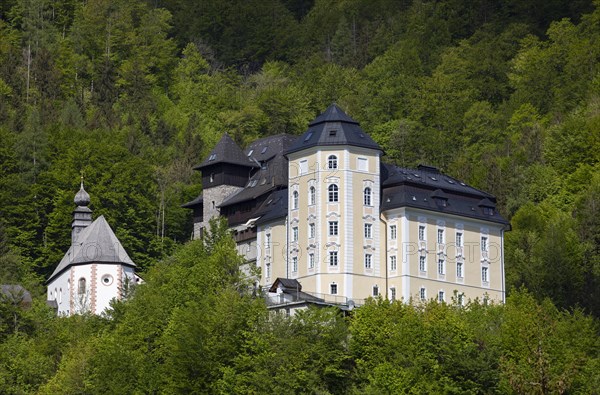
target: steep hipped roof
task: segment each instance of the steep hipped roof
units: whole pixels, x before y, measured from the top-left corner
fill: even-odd
[[[287,154],[317,146],[325,146],[348,145],[379,150],[383,149],[367,134],[360,128],[359,123],[349,116],[335,104],[331,104],[325,112],[321,114],[309,124],[309,128],[303,135],[296,139],[292,146],[285,152]]]
[[[81,231],[76,241],[69,249],[57,267],[48,280],[49,282],[58,275],[69,267],[75,265],[89,263],[112,263],[123,264],[134,267],[136,266],[129,256],[103,216],[100,216],[88,226]]]
[[[224,207],[255,199],[258,197],[275,190],[288,187],[288,160],[281,154],[292,142],[291,136],[283,134],[280,135],[272,136],[259,140],[253,143],[248,147],[246,156],[252,150],[260,149],[256,154],[252,151],[251,157],[255,157],[262,165],[251,177],[246,186],[238,192],[230,196],[221,203],[219,207]],[[266,151],[262,153],[264,147],[268,147]]]
[[[231,138],[226,132],[213,149],[201,164],[194,168],[198,170],[202,168],[220,163],[227,163],[250,167],[258,167],[257,164],[252,161],[246,156],[235,142]]]

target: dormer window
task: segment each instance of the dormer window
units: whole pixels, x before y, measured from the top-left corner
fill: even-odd
[[[328,169],[337,169],[337,156],[335,155],[330,155],[328,158]]]
[[[267,153],[266,152],[268,148],[268,146],[267,146],[263,147],[263,149],[261,150],[261,154]]]
[[[337,130],[333,129],[335,130],[329,130],[329,137],[335,137],[337,134]]]
[[[432,193],[431,196],[438,207],[447,207],[448,203],[448,195],[441,190],[442,189],[438,189]]]
[[[304,140],[304,142],[306,142],[310,140],[313,134],[312,130],[311,132],[309,132],[306,136]]]
[[[250,150],[247,155],[249,157],[253,154],[254,150]]]
[[[217,156],[216,153],[214,153],[210,155],[209,160],[209,161],[213,161],[215,160]]]

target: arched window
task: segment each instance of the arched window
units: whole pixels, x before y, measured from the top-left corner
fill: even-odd
[[[298,191],[294,191],[293,194],[293,209],[298,209],[299,205],[299,195]]]
[[[314,186],[311,186],[309,190],[309,203],[310,205],[314,205],[316,202],[316,190]]]
[[[86,282],[85,278],[80,278],[78,282],[78,294],[81,295],[85,294],[86,292]]]
[[[366,187],[364,190],[364,205],[367,206],[371,206],[371,189],[370,187]]]
[[[331,184],[328,188],[328,201],[331,202],[338,202],[339,200],[339,189],[337,185],[335,184]]]
[[[328,169],[337,169],[337,156],[333,155],[330,155],[328,158]]]

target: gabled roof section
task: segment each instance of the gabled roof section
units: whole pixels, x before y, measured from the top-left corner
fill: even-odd
[[[301,291],[302,287],[300,283],[295,279],[290,279],[278,277],[274,282],[271,287],[270,286],[269,292],[276,292],[277,288],[281,287],[282,290],[288,290]]]
[[[280,134],[276,135],[270,136],[253,141],[244,151],[244,155],[254,162],[255,160],[261,163],[267,161],[284,152],[287,148],[291,146],[297,137],[289,134]]]
[[[308,129],[303,135],[296,139],[292,146],[285,152],[287,154],[299,151],[316,146],[324,146],[347,145],[373,149],[382,151],[381,147],[367,134],[361,129],[359,123],[349,116],[340,108],[336,104],[332,104],[325,112],[321,114],[310,123]]]
[[[197,170],[213,165],[221,163],[226,163],[239,165],[249,167],[258,167],[258,165],[252,161],[244,154],[240,148],[231,138],[226,132],[213,149],[201,164],[194,168]]]
[[[90,263],[107,263],[122,264],[135,267],[136,266],[127,253],[107,222],[104,216],[100,216],[88,226],[81,231],[76,241],[69,249],[57,267],[48,280],[49,282],[58,275],[69,267],[74,265]]]

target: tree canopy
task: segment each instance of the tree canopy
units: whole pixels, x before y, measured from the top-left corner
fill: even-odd
[[[599,386],[595,317],[600,316],[600,1],[440,0],[208,0],[200,2],[177,0],[6,0],[0,4],[0,283],[22,283],[34,296],[34,306],[25,312],[3,303],[0,326],[0,392],[101,392],[100,382],[113,366],[121,367],[105,388],[166,392],[280,392],[286,383],[292,392],[416,392],[585,393]],[[179,206],[200,193],[199,176],[192,170],[226,131],[240,144],[278,133],[300,134],[314,117],[335,100],[386,150],[385,161],[409,167],[425,162],[498,197],[500,213],[511,221],[512,231],[506,234],[506,282],[510,297],[507,305],[463,310],[436,304],[419,307],[373,302],[347,320],[332,312],[310,312],[292,320],[271,320],[258,303],[240,295],[230,273],[212,272],[222,287],[195,290],[193,281],[207,281],[203,274],[185,276],[183,270],[235,258],[223,250],[213,258],[199,242],[186,245],[192,231],[191,213]],[[150,280],[130,302],[115,305],[110,319],[87,317],[54,320],[42,304],[45,280],[68,247],[72,202],[82,173],[95,215],[105,214],[126,250]],[[576,328],[586,336],[587,352],[565,333]],[[189,293],[158,295],[168,289],[170,283]],[[421,336],[410,344],[394,332]],[[232,333],[230,340],[218,337],[224,330]],[[304,343],[315,347],[302,352]]]

